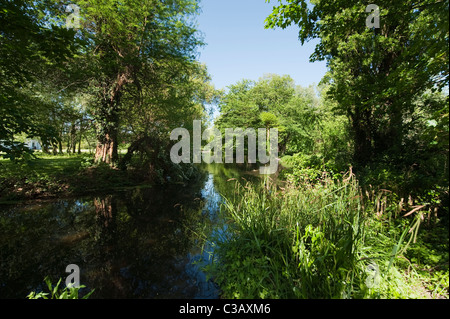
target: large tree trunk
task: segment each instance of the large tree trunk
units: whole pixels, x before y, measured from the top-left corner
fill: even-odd
[[[118,141],[119,119],[119,111],[120,99],[123,87],[128,81],[128,72],[118,74],[114,87],[111,93],[107,93],[106,89],[103,94],[103,100],[101,106],[96,115],[98,119],[97,136],[97,144],[95,156],[95,162],[103,162],[115,166],[118,161]]]
[[[113,166],[117,164],[118,158],[118,136],[119,118],[117,104],[113,103],[103,103],[101,111],[102,116],[99,119],[99,123],[97,123],[97,143],[95,155],[95,162],[101,162],[109,164]]]
[[[118,161],[117,136],[117,131],[116,130],[106,133],[97,143],[95,155],[95,162],[103,162],[111,165],[115,165]]]

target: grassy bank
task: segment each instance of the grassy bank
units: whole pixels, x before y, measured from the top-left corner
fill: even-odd
[[[94,192],[108,192],[134,186],[149,187],[149,181],[145,179],[143,175],[132,171],[123,171],[109,167],[108,165],[94,165],[92,155],[88,154],[65,155],[48,155],[36,153],[37,158],[26,162],[25,161],[17,163],[4,159],[0,159],[0,202],[11,202],[30,199],[35,199],[50,198],[64,196],[88,194]]]
[[[231,233],[225,238],[219,238],[213,264],[206,269],[222,289],[224,298],[448,298],[448,229],[437,220],[429,226],[423,221],[424,213],[418,210],[405,217],[401,217],[408,207],[387,199],[383,210],[380,214],[380,202],[363,195],[354,176],[339,182],[326,177],[319,182],[305,183],[300,187],[288,186],[280,189],[270,183],[260,186],[235,184],[235,197],[225,199],[224,213],[230,220]]]

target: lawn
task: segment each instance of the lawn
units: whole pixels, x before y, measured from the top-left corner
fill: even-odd
[[[49,155],[40,153],[36,153],[36,158],[25,162],[14,162],[4,159],[0,159],[0,203],[12,203],[26,199],[51,198],[74,195],[85,194],[91,192],[96,192],[113,191],[121,188],[142,185],[143,181],[139,180],[133,172],[122,171],[112,168],[107,165],[94,165],[92,155],[88,154],[64,155]]]

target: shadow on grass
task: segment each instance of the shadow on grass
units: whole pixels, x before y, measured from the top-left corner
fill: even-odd
[[[86,154],[76,155],[43,155],[39,154],[36,159],[26,162],[15,163],[7,160],[0,160],[0,203],[15,203],[21,200],[52,198],[97,193],[110,192],[132,187],[150,187],[150,181],[143,179],[141,174],[131,171],[123,171],[109,167],[108,165],[93,165],[92,157]]]

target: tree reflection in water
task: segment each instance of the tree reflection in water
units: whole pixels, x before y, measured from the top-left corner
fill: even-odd
[[[203,242],[215,225],[203,209],[208,200],[201,192],[206,180],[207,175],[196,183],[188,185],[167,186],[163,188],[137,189],[119,193],[68,200],[59,200],[32,206],[25,205],[0,209],[0,267],[0,298],[23,298],[31,291],[38,291],[44,288],[43,278],[48,275],[53,282],[66,277],[65,266],[76,263],[80,269],[81,284],[87,286],[82,293],[95,287],[95,292],[90,298],[215,298],[219,296],[216,287],[206,280],[199,267],[191,263],[201,255]]]
[[[54,283],[68,275],[65,271],[67,264],[79,265],[81,284],[87,287],[81,290],[81,295],[95,288],[92,298],[167,298],[217,298],[219,294],[217,287],[205,278],[200,266],[192,263],[208,255],[203,248],[212,249],[211,245],[204,246],[205,239],[210,240],[212,235],[223,234],[226,229],[219,214],[221,195],[230,196],[236,180],[242,180],[242,173],[231,167],[211,165],[207,167],[199,180],[188,185],[176,185],[144,189],[138,188],[114,194],[94,195],[83,198],[19,205],[12,207],[0,207],[0,298],[24,298],[32,291],[38,291],[44,288],[43,278],[49,276]]]

